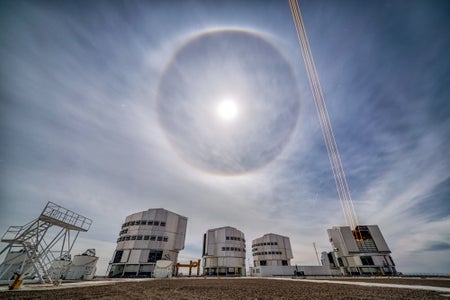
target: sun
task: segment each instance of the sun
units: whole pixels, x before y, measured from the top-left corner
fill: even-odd
[[[238,113],[238,107],[235,101],[231,99],[227,98],[219,102],[216,107],[216,113],[219,118],[224,121],[231,121],[237,117]]]

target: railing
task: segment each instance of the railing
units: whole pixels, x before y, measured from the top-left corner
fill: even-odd
[[[34,220],[22,226],[10,226],[3,236],[2,239],[3,242],[14,240],[18,239],[20,237],[29,231],[30,228],[34,227],[35,223],[39,220],[37,219]]]
[[[59,225],[63,225],[66,224],[76,228],[83,231],[88,231],[92,223],[92,220],[74,212],[65,208],[54,203],[49,201],[40,216],[39,219],[43,220],[47,222],[53,222]]]
[[[2,239],[2,241],[14,240],[15,239],[20,235],[23,230],[23,226],[10,226],[3,236]]]

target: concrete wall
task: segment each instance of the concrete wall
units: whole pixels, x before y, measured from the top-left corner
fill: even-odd
[[[262,277],[283,276],[294,276],[295,272],[295,266],[258,266],[254,267],[250,267],[250,276],[258,277]]]
[[[261,277],[284,276],[293,276],[297,273],[295,271],[302,272],[304,276],[336,276],[340,275],[339,269],[332,269],[326,266],[259,266],[250,268],[250,275],[256,277]]]
[[[336,276],[341,275],[340,270],[338,269],[333,269],[328,266],[298,266],[298,271],[304,272],[305,277],[306,276]]]

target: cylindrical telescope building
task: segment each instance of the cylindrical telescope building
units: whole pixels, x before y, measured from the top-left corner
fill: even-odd
[[[155,264],[159,260],[171,260],[176,266],[179,251],[184,249],[187,223],[187,218],[161,208],[140,212],[127,216],[121,228],[117,242],[117,246],[109,266],[108,273],[108,277],[151,277],[154,271]]]
[[[264,266],[289,266],[291,265],[290,261],[293,257],[290,241],[288,237],[271,233],[265,235],[252,241],[252,254],[255,267]]]
[[[241,276],[245,275],[245,259],[246,255],[245,244],[245,238],[243,233],[235,228],[229,226],[209,230],[204,234],[203,245],[203,274],[213,276],[217,275],[224,276]]]

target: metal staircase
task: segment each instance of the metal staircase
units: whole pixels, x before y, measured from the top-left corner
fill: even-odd
[[[28,241],[34,237],[35,238],[44,235],[48,228],[49,228],[53,225],[45,222],[41,222],[37,219],[27,224],[22,226],[10,226],[7,231],[4,235],[1,240],[3,242],[23,242]]]
[[[0,280],[9,280],[16,273],[22,274],[25,279],[29,279],[38,278],[41,283],[53,283],[48,271],[53,261],[56,259],[64,257],[70,257],[70,252],[80,232],[87,232],[92,224],[92,220],[78,214],[52,202],[48,202],[44,209],[38,218],[22,226],[10,226],[0,241],[8,244],[0,253],[0,255],[7,251],[6,257],[0,266]]]
[[[373,239],[366,239],[364,240],[355,240],[360,251],[361,252],[370,253],[374,253],[378,252],[378,249]]]
[[[34,269],[35,273],[38,277],[41,283],[52,283],[52,280],[49,275],[40,257],[39,252],[34,245],[28,242],[24,242],[24,244],[23,245],[28,258],[30,261]]]

